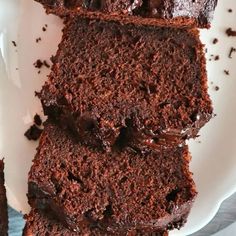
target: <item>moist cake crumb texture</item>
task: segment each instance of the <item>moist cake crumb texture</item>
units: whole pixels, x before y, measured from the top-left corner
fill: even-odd
[[[157,230],[180,228],[185,222],[196,194],[195,185],[192,179],[192,175],[189,171],[190,156],[186,146],[160,150],[147,149],[141,153],[135,152],[131,149],[109,153],[95,151],[74,141],[65,131],[50,123],[46,123],[43,133],[40,139],[40,144],[29,175],[29,191],[28,195],[31,206],[42,210],[47,210],[72,230],[78,231],[81,226],[85,222],[93,223],[102,228],[111,232],[120,232],[133,229],[144,230],[148,233]]]
[[[28,196],[31,212],[25,216],[26,224],[23,232],[24,236],[43,236],[54,235],[77,236],[168,236],[168,230],[179,229],[185,224],[197,192],[189,167],[191,157],[185,140],[198,137],[198,131],[211,119],[213,112],[212,104],[208,94],[206,66],[204,47],[199,38],[199,32],[196,27],[209,28],[217,2],[217,0],[134,0],[91,0],[35,0],[44,6],[47,13],[52,13],[64,18],[63,36],[56,55],[51,57],[53,65],[48,79],[40,91],[35,93],[40,99],[48,119],[44,124],[44,131],[39,128],[42,124],[40,116],[35,114],[34,123],[25,134],[26,138],[35,140],[40,137],[39,145],[28,178]],[[2,162],[0,162],[0,198],[5,197],[4,178],[1,172]],[[37,60],[34,64],[35,68],[50,67],[46,60]],[[225,31],[228,36],[235,36],[235,31],[230,28]],[[220,60],[219,55],[212,55],[211,60]],[[229,59],[236,50],[232,47],[229,54]],[[44,24],[42,30],[47,31],[48,25]],[[218,43],[218,39],[214,38],[213,44]],[[0,215],[3,201],[0,201]],[[40,42],[42,38],[37,38],[36,43]],[[0,218],[0,230],[3,225]],[[214,90],[220,90],[217,85]]]
[[[127,139],[134,148],[140,148],[147,145],[166,145],[182,143],[185,139],[195,137],[202,126],[211,118],[212,108],[207,89],[207,79],[203,46],[200,42],[197,29],[187,29],[167,27],[154,27],[127,25],[111,22],[76,18],[69,21],[64,30],[63,38],[55,57],[51,73],[39,96],[42,102],[45,113],[65,127],[70,129],[86,144],[103,148],[107,150],[111,147],[120,139]]]

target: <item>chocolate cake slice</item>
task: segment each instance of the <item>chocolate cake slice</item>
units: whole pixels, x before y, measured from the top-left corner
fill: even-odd
[[[0,160],[0,235],[3,236],[7,236],[8,234],[8,219],[7,204],[6,191],[4,183],[5,182],[4,177],[4,164],[3,160]]]
[[[150,234],[146,234],[145,232],[129,231],[130,232],[116,233],[110,233],[98,228],[94,225],[86,225],[82,228],[81,228],[80,232],[73,232],[66,228],[52,217],[46,217],[45,215],[41,214],[36,210],[32,209],[30,213],[25,217],[26,221],[26,224],[24,229],[23,236],[45,236],[50,235],[57,236],[61,235],[66,236],[86,236],[84,235],[93,236],[168,236],[168,235],[167,231],[158,232],[154,232]]]
[[[86,221],[110,233],[134,230],[150,233],[156,231],[179,228],[185,223],[196,194],[195,185],[192,179],[192,175],[189,171],[190,156],[186,146],[160,150],[147,149],[140,153],[127,148],[121,152],[117,150],[113,152],[99,152],[77,143],[62,129],[50,123],[46,123],[34,161],[29,174],[29,183],[28,196],[29,202],[32,207],[54,215],[65,225],[71,229],[78,232]]]
[[[136,18],[141,21],[145,19],[152,19],[151,22],[155,22],[155,19],[163,19],[167,20],[171,23],[191,25],[197,24],[200,27],[209,27],[212,19],[215,8],[217,4],[217,0],[200,0],[196,1],[190,0],[124,0],[116,0],[112,1],[108,0],[42,0],[35,0],[41,3],[45,7],[47,12],[63,16],[74,13],[81,15],[87,16],[91,16],[91,13],[96,13],[100,14],[100,17],[106,15],[110,16],[111,19],[115,19],[117,16],[126,17],[130,19],[134,19],[138,16],[140,17]]]
[[[39,95],[43,105],[45,113],[65,127],[71,129],[84,143],[108,149],[122,136],[122,140],[127,136],[135,148],[147,145],[181,143],[184,139],[195,137],[200,129],[212,116],[212,106],[207,91],[207,79],[203,46],[199,39],[199,33],[197,29],[167,27],[135,26],[131,24],[123,25],[119,23],[77,18],[68,21],[64,29],[64,35],[54,60],[54,64],[49,79],[43,87]]]

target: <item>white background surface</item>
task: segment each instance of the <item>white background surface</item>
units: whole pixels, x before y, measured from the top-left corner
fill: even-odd
[[[34,97],[34,91],[39,90],[44,81],[49,70],[44,67],[38,75],[38,70],[34,68],[33,63],[38,59],[49,61],[50,56],[55,53],[60,40],[62,24],[58,18],[53,16],[46,16],[41,6],[31,0],[0,0],[0,155],[5,157],[6,167],[6,181],[8,193],[8,199],[11,206],[26,213],[28,209],[26,196],[27,188],[27,176],[37,143],[31,142],[24,138],[23,134],[32,123],[32,119],[36,112],[40,114],[41,110],[40,102]],[[225,30],[229,27],[236,29],[236,5],[235,0],[219,0],[212,29],[208,31],[202,30],[202,38],[208,49],[207,59],[212,54],[221,56],[219,61],[208,61],[209,89],[217,116],[208,123],[201,132],[201,137],[197,140],[189,142],[193,158],[191,166],[198,189],[199,195],[193,208],[187,224],[181,231],[175,232],[171,235],[187,235],[196,231],[208,223],[217,211],[221,202],[236,190],[236,117],[236,53],[231,60],[227,57],[231,46],[236,47],[236,37],[226,37]],[[212,41],[216,36],[220,41],[214,46]],[[229,70],[231,75],[227,76],[223,73],[224,69]],[[47,31],[43,32],[42,27],[48,23]],[[37,37],[42,37],[42,42],[35,43]],[[229,8],[234,9],[233,13],[227,13]],[[12,40],[17,43],[17,47],[13,47]],[[215,85],[220,87],[219,91],[214,90]]]

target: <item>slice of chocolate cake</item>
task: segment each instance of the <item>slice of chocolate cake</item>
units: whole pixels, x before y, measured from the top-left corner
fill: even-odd
[[[167,231],[158,232],[154,232],[150,234],[148,234],[144,232],[132,231],[120,233],[110,233],[98,228],[94,225],[85,225],[81,228],[80,232],[73,232],[66,228],[52,217],[48,216],[47,218],[45,215],[39,213],[37,210],[33,209],[25,218],[26,220],[26,224],[23,232],[23,236],[48,236],[46,235],[61,236],[96,236],[168,236],[168,235]]]
[[[171,23],[182,24],[196,24],[200,27],[209,27],[212,19],[215,8],[217,4],[217,0],[200,0],[196,1],[190,0],[124,0],[116,0],[112,1],[108,0],[93,0],[89,1],[85,0],[35,0],[44,5],[48,13],[51,13],[63,16],[73,13],[80,14],[86,16],[91,16],[91,13],[103,13],[99,16],[109,15],[111,19],[115,19],[117,15],[118,16],[126,16],[127,18],[134,19],[138,16],[140,21],[147,19],[153,19],[150,21],[155,22],[155,19],[163,19],[167,20]]]
[[[190,156],[186,146],[160,150],[153,150],[147,149],[140,154],[129,149],[118,152],[98,152],[73,141],[64,130],[50,123],[46,123],[34,161],[29,174],[29,183],[28,198],[31,206],[58,217],[61,222],[72,230],[79,231],[86,221],[110,233],[134,230],[150,233],[154,231],[179,228],[185,223],[196,194],[195,185],[192,179],[192,175],[189,171]]]
[[[64,34],[54,61],[53,68],[48,80],[39,94],[46,114],[64,126],[68,127],[76,133],[84,143],[108,149],[122,136],[132,140],[132,146],[137,147],[148,145],[160,144],[181,143],[183,139],[195,137],[200,129],[212,116],[212,107],[207,91],[207,79],[203,46],[199,39],[199,33],[197,29],[192,29],[168,27],[135,26],[131,24],[123,25],[116,22],[107,22],[100,20],[92,20],[76,18],[68,21],[64,30]]]
[[[8,219],[7,204],[6,191],[4,183],[5,182],[4,177],[4,164],[3,160],[0,160],[0,235],[3,236],[7,236],[8,234]]]

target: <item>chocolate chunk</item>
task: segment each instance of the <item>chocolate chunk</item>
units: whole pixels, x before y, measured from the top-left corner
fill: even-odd
[[[35,125],[40,126],[41,126],[42,122],[41,117],[37,114],[35,114],[34,119],[34,121]]]
[[[42,129],[38,128],[36,125],[32,125],[25,133],[24,135],[29,139],[27,140],[34,140],[34,141],[38,140],[38,139],[40,136],[42,132]]]

